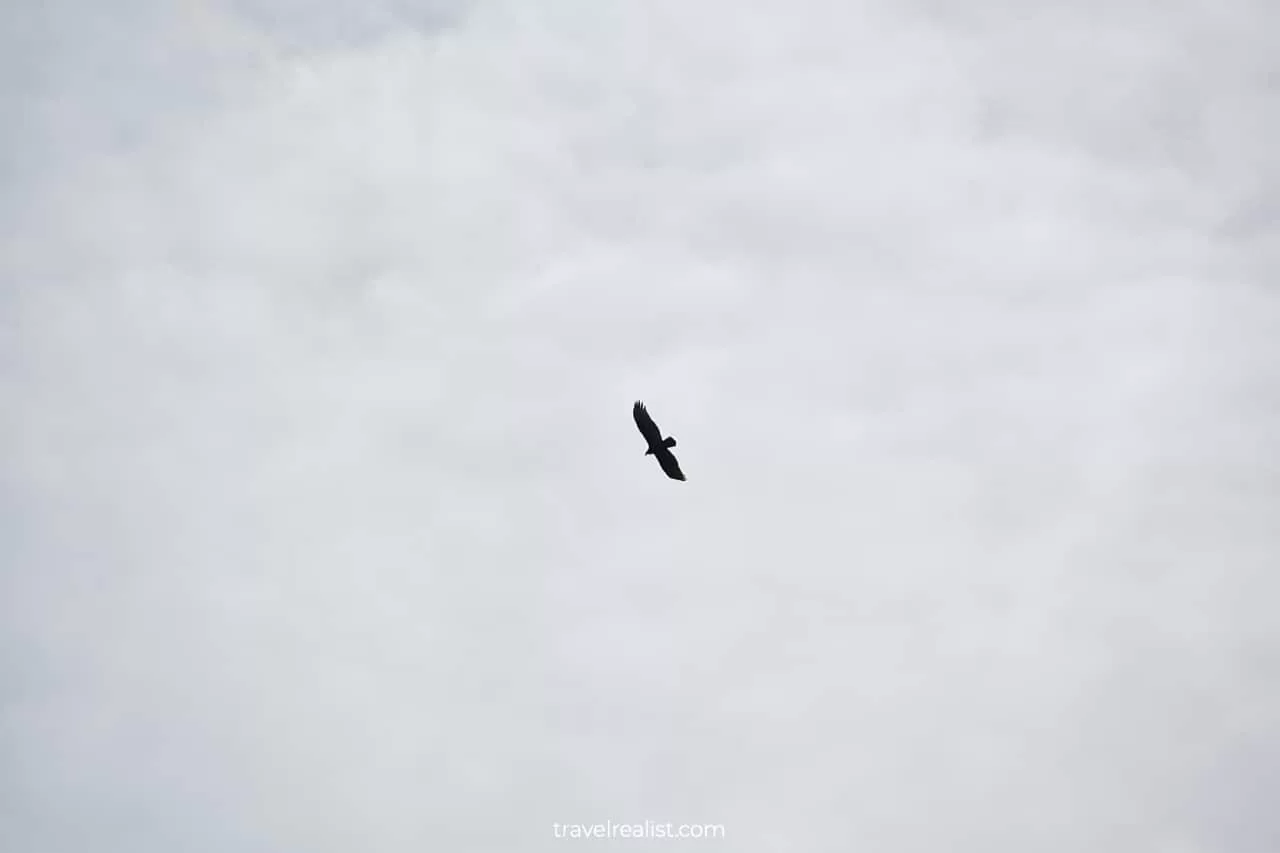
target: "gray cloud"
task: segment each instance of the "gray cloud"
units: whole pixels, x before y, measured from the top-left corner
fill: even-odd
[[[466,850],[651,844],[554,840],[552,822],[721,822],[735,850],[1266,851],[1280,839],[1270,802],[1280,741],[1279,636],[1275,626],[1278,397],[1276,14],[1263,3],[952,8],[811,2],[363,4],[361,10],[264,3],[118,4],[111,15],[71,1],[4,15],[4,103],[24,119],[6,128],[0,309],[0,848],[18,850]],[[687,485],[656,473],[629,418],[636,397],[679,439]]]

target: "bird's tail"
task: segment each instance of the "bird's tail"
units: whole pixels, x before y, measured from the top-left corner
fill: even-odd
[[[667,448],[671,448],[676,446],[676,439],[673,437],[667,437],[663,442],[663,446]]]

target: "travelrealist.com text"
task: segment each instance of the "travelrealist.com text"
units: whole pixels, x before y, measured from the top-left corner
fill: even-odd
[[[725,838],[724,826],[719,824],[677,824],[646,821],[639,823],[616,823],[610,820],[604,823],[584,824],[552,823],[554,838],[607,839],[621,838],[630,839],[684,839]]]

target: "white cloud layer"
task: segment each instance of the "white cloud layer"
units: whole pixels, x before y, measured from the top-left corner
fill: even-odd
[[[1271,3],[854,4],[808,0],[285,3],[60,1],[0,11],[4,172],[0,226],[0,849],[23,852],[554,850],[570,845],[754,851],[1248,853],[1280,850],[1280,579],[1280,11]],[[723,823],[727,841],[557,841],[552,822]],[[676,438],[687,484],[664,479],[629,419],[637,397]]]

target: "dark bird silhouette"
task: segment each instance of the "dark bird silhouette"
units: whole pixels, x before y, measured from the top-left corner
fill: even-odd
[[[662,469],[669,478],[682,481],[686,480],[674,455],[669,448],[676,447],[676,439],[672,437],[663,438],[660,430],[649,415],[646,408],[642,402],[636,401],[633,407],[633,414],[636,424],[649,446],[644,455],[654,455]]]

